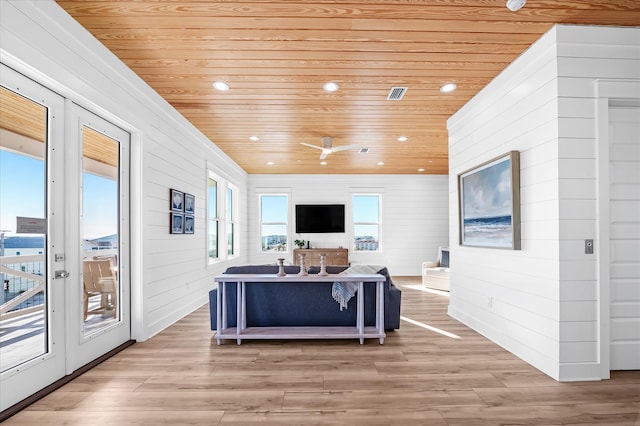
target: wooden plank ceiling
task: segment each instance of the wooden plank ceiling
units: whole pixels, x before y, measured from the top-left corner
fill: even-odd
[[[32,148],[21,145],[15,146],[3,138],[0,142],[0,149],[8,149],[26,155],[30,154],[42,159],[45,155],[44,148],[33,148],[33,145],[39,145],[45,142],[47,135],[46,129],[47,123],[47,108],[3,87],[0,87],[0,129],[22,136],[27,141],[33,141]],[[92,129],[84,127],[82,131],[83,151],[83,156],[115,168],[118,166],[119,156],[118,143],[106,136]]]
[[[122,1],[58,0],[60,5],[248,173],[281,173],[440,174],[448,172],[448,157],[446,120],[555,23],[640,26],[640,0],[529,0],[522,10],[513,13],[506,8],[506,0],[328,0],[306,1],[282,0],[222,1]],[[321,166],[320,151],[300,144],[321,145],[322,136],[332,136],[334,147],[354,144],[369,150],[366,154],[357,149],[331,153]],[[391,87],[409,87],[403,100],[386,100]],[[446,82],[455,82],[459,89],[448,95],[438,90]],[[327,94],[321,87],[330,80],[339,84],[339,91]],[[222,93],[211,88],[214,81],[225,81],[231,89]],[[408,138],[404,143],[396,140],[401,136]]]

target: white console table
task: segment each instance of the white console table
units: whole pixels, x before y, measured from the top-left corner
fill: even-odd
[[[313,274],[302,276],[293,274],[280,277],[273,274],[222,274],[214,278],[218,284],[217,299],[217,327],[216,338],[218,346],[222,339],[235,339],[240,346],[242,339],[321,339],[358,338],[363,345],[365,338],[379,338],[380,344],[384,343],[385,334],[384,327],[384,299],[383,294],[385,277],[379,274],[350,274],[340,275],[334,274],[323,276]],[[274,285],[291,282],[308,284],[332,282],[336,281],[347,282],[354,282],[358,283],[357,300],[357,319],[355,327],[345,326],[327,327],[323,326],[307,327],[246,327],[246,286],[255,283],[268,283]],[[364,282],[376,282],[376,327],[364,327]],[[235,328],[227,326],[226,297],[226,283],[237,283],[236,324]]]

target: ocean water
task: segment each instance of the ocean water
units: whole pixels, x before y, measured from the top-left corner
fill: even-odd
[[[512,225],[512,219],[510,215],[503,216],[467,219],[464,222],[464,236],[463,240],[465,245],[473,245],[493,247],[511,247],[513,230]]]

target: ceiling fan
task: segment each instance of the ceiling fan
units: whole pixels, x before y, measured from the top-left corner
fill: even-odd
[[[301,144],[310,147],[322,150],[320,157],[321,160],[324,160],[330,154],[336,152],[348,150],[352,149],[356,149],[360,146],[356,144],[346,145],[338,147],[332,147],[332,137],[328,136],[322,136],[322,146],[319,146],[301,142]]]

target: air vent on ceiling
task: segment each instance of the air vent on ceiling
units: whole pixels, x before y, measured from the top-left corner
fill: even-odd
[[[408,87],[392,87],[388,95],[387,100],[401,100],[405,94],[408,89]]]
[[[365,154],[369,152],[369,148],[360,148],[359,153]]]

